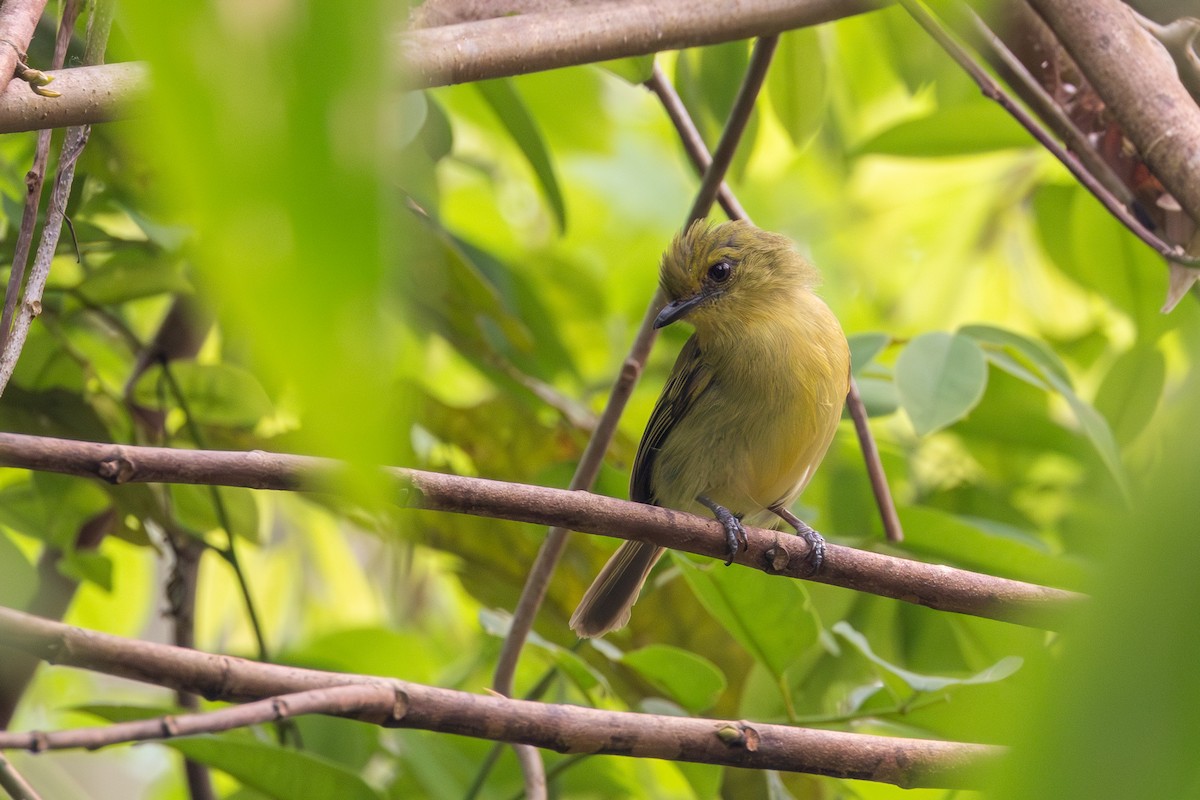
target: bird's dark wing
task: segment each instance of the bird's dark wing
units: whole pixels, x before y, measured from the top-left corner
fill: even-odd
[[[704,361],[695,334],[684,345],[650,417],[639,445],[632,472],[630,487],[630,499],[636,502],[655,504],[656,500],[651,481],[652,466],[668,435],[678,421],[685,416],[700,396],[712,383],[713,373]]]

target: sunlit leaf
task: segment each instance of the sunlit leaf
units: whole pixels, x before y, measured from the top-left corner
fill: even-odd
[[[1035,141],[1010,115],[993,102],[981,102],[942,109],[930,115],[903,122],[884,131],[861,145],[857,152],[918,157],[935,157],[984,153],[1002,149],[1032,147]]]
[[[906,346],[897,359],[895,368],[897,388],[901,402],[919,435],[932,433],[962,418],[978,403],[986,387],[987,371],[984,355],[978,346],[968,337],[939,332],[918,336]]]

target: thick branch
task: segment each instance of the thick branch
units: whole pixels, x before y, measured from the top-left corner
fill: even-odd
[[[357,696],[341,710],[345,715],[374,723],[527,744],[566,753],[606,754],[707,763],[758,769],[776,769],[892,783],[903,786],[956,787],[978,785],[978,770],[1004,751],[984,745],[875,736],[757,723],[605,711],[575,706],[546,704],[456,691],[400,681],[279,666],[118,637],[76,628],[0,607],[0,643],[32,653],[52,663],[75,666],[229,701],[243,702],[352,684],[384,687],[393,691],[391,710]],[[0,746],[20,747],[29,745],[30,734],[12,734],[0,739]]]
[[[418,88],[507,76],[765,35],[833,20],[869,11],[888,0],[746,0],[733,7],[703,2],[627,1],[618,3],[576,4],[548,11],[411,31],[398,35],[401,67],[411,87]],[[144,64],[128,63],[54,72],[54,87],[63,97],[40,98],[20,86],[0,96],[0,133],[103,122],[127,116],[132,104],[144,95],[149,84]]]
[[[1200,109],[1179,80],[1170,57],[1136,21],[1129,8],[1119,0],[1029,0],[1053,30],[1112,113],[1147,165],[1193,220],[1200,226]]]
[[[871,10],[881,3],[862,0],[744,0],[736,4],[711,3],[706,0],[649,1],[581,4],[560,10],[498,18],[407,32],[400,37],[404,68],[412,86],[425,87],[458,83],[750,38],[818,24]]]
[[[807,545],[802,538],[762,529],[748,528],[749,547],[734,558],[737,563],[784,577],[804,578],[939,609],[1039,627],[1056,627],[1063,611],[1082,597],[1071,592],[829,544],[820,573],[808,576]],[[580,531],[646,541],[679,550],[724,560],[727,548],[723,529],[715,521],[676,511],[624,501],[580,491],[570,491],[397,468],[393,472],[403,484],[407,506],[566,527]],[[252,451],[197,451],[105,444],[0,433],[0,465],[100,478],[113,483],[146,482],[213,484],[277,490],[316,490],[329,483],[338,462],[311,457]]]
[[[127,116],[131,107],[144,96],[148,87],[148,69],[140,61],[48,71],[55,79],[52,87],[62,96],[54,98],[43,97],[29,91],[22,80],[14,79],[9,85],[9,89],[0,95],[0,133],[6,133],[107,122]]]

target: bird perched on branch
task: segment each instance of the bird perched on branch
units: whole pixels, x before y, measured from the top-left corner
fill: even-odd
[[[834,314],[813,291],[819,274],[784,237],[739,221],[713,225],[697,222],[676,236],[662,258],[660,282],[668,301],[654,322],[656,329],[686,317],[696,330],[682,349],[646,427],[634,463],[630,491],[631,500],[699,514],[712,513],[726,530],[729,562],[746,543],[742,522],[756,527],[789,522],[810,544],[809,559],[814,572],[821,567],[825,541],[788,509],[808,483],[831,443],[849,387],[850,365],[848,343]],[[569,624],[582,637],[595,637],[624,626],[648,575],[664,548],[636,540],[622,544],[587,590]]]

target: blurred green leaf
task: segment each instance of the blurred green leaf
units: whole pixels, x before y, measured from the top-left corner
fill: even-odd
[[[252,426],[273,412],[272,403],[256,377],[245,369],[229,364],[202,364],[190,361],[178,361],[170,366],[171,374],[179,386],[186,403],[186,409],[196,421],[203,424],[242,427]],[[134,387],[134,398],[139,404],[151,408],[159,408],[164,397],[173,406],[175,401],[170,391],[163,386],[162,366],[155,366],[145,372]]]
[[[113,588],[113,565],[111,559],[103,554],[90,550],[72,550],[63,554],[56,566],[61,574],[78,582],[88,581],[95,584],[106,591],[111,592]]]
[[[767,91],[773,109],[796,147],[803,148],[816,133],[827,116],[828,92],[826,69],[820,30],[814,27],[808,27],[782,33],[767,79]]]
[[[889,673],[903,680],[906,685],[918,692],[927,692],[940,691],[951,687],[992,683],[1000,681],[1015,673],[1022,665],[1022,659],[1018,657],[1005,657],[990,667],[973,675],[963,678],[954,678],[919,674],[893,664],[875,654],[866,638],[845,621],[839,621],[830,629],[845,639],[870,661]]]
[[[691,713],[698,714],[712,707],[726,689],[727,684],[725,676],[715,664],[699,655],[671,645],[654,644],[623,654],[621,661],[677,701]]]
[[[852,374],[857,377],[893,340],[887,333],[873,332],[848,335],[851,358]]]
[[[77,290],[88,302],[98,305],[113,305],[141,298],[170,293],[191,292],[191,285],[184,276],[181,264],[175,263],[161,254],[152,252],[143,248],[122,248],[101,266],[89,273],[77,286]]]
[[[268,797],[280,800],[324,800],[335,797],[350,800],[382,800],[383,796],[366,783],[358,774],[324,758],[305,752],[241,738],[204,736],[169,740],[162,743],[178,751],[188,758],[226,773]]]
[[[17,548],[7,533],[0,531],[0,605],[10,608],[26,608],[38,584],[37,571],[21,550]],[[4,514],[0,513],[0,521],[7,525]],[[0,493],[1,500],[4,493]]]
[[[179,524],[199,535],[222,528],[222,522],[213,496],[214,488],[209,486],[185,484],[172,484],[167,487],[172,501],[171,507]],[[258,507],[252,490],[238,487],[216,487],[233,534],[248,541],[258,542],[259,520]]]
[[[796,581],[784,579],[765,579],[758,571],[744,568],[716,566],[698,567],[685,557],[672,553],[673,561],[679,565],[688,584],[705,608],[748,653],[780,681],[786,669],[816,643],[819,625],[804,590]]]
[[[998,523],[946,512],[935,508],[907,506],[898,510],[905,533],[905,550],[926,560],[950,563],[962,568],[1034,583],[1081,590],[1086,585],[1088,574],[1080,561],[1052,554],[1034,535]]]
[[[436,162],[449,155],[453,148],[453,131],[450,120],[442,106],[430,92],[425,93],[427,111],[426,116],[419,137],[423,147],[431,160]]]
[[[1034,140],[1009,114],[993,102],[980,102],[940,109],[932,114],[903,122],[885,130],[860,145],[856,151],[860,154],[874,154],[919,157],[940,157],[988,153],[1005,148],[1027,148],[1034,145]]]
[[[1058,382],[1069,383],[1070,379],[1067,369],[1058,356],[1044,343],[999,327],[979,324],[962,326],[958,331],[985,346],[985,353],[991,358],[995,350],[986,348],[986,345],[1011,349],[1029,362],[1042,376],[1052,376]],[[1007,362],[996,362],[1002,369]],[[1025,379],[1022,375],[1014,373],[1018,377]]]
[[[968,337],[941,332],[932,332],[916,337],[901,351],[895,365],[896,385],[901,402],[919,436],[932,433],[962,418],[976,405],[983,394],[988,379],[984,352]]]
[[[869,417],[877,417],[886,416],[896,412],[900,406],[900,398],[894,381],[867,376],[861,376],[856,378],[860,396]]]
[[[550,156],[536,121],[531,115],[510,79],[502,78],[478,82],[474,84],[525,156],[536,176],[560,230],[566,230],[566,212],[564,200]]]
[[[1138,436],[1150,421],[1162,395],[1166,379],[1166,360],[1160,351],[1153,346],[1139,345],[1121,354],[1110,367],[1096,393],[1095,409],[1109,421],[1115,440],[1120,444],[1128,444]]]
[[[744,40],[679,51],[676,60],[675,87],[710,149],[714,148],[732,107],[749,61],[749,48]],[[749,150],[752,139],[743,138],[743,145]]]

